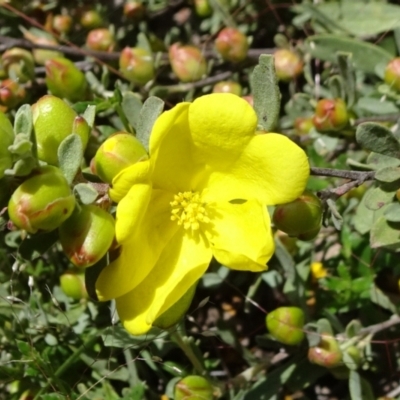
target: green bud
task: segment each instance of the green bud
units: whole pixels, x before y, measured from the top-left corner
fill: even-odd
[[[153,323],[153,325],[162,329],[167,329],[173,326],[181,320],[186,313],[189,308],[195,293],[197,282],[191,286],[187,292],[173,305],[157,318]]]
[[[26,92],[24,88],[17,81],[10,79],[5,79],[0,84],[0,105],[5,107],[5,109],[12,109],[21,104],[26,98]]]
[[[302,240],[311,240],[317,235],[320,229],[322,221],[322,205],[320,199],[310,191],[306,190],[299,198],[289,203],[278,205],[275,208],[272,219],[275,227],[291,236],[295,236]]]
[[[192,82],[200,80],[207,72],[207,63],[200,49],[194,46],[188,45],[183,45],[176,43],[171,45],[168,52],[172,70],[181,82]]]
[[[38,159],[53,165],[58,165],[57,151],[60,144],[64,139],[72,133],[75,133],[80,136],[84,148],[86,147],[90,132],[90,128],[84,118],[77,115],[73,109],[62,100],[57,97],[50,95],[45,95],[36,102],[32,107],[34,131],[37,144]]]
[[[69,33],[72,27],[73,21],[71,16],[62,14],[58,14],[53,17],[52,26],[53,29],[57,32],[61,34],[65,34]]]
[[[14,191],[8,204],[8,211],[10,219],[18,228],[26,230],[30,233],[34,233],[40,230],[47,231],[51,231],[55,229],[72,214],[75,204],[75,198],[72,194],[67,181],[58,168],[51,166],[40,167]]]
[[[235,94],[239,96],[241,96],[242,92],[242,88],[240,84],[234,81],[221,81],[214,85],[212,92],[215,93],[230,93]]]
[[[303,311],[297,307],[279,307],[268,314],[266,318],[266,325],[271,335],[280,342],[287,345],[296,345],[303,341],[305,335],[303,331],[305,315]]]
[[[119,68],[122,73],[126,79],[139,86],[143,86],[147,83],[154,78],[155,72],[153,58],[151,53],[144,49],[140,48],[134,48],[126,47],[120,52],[119,64]]]
[[[213,11],[213,10],[210,4],[209,0],[194,0],[194,2],[195,10],[198,16],[203,17],[207,17],[211,15]]]
[[[228,27],[221,30],[217,37],[215,41],[215,46],[217,50],[222,57],[225,61],[238,62],[242,61],[246,59],[249,46],[247,38],[242,32],[235,28]]]
[[[313,363],[327,368],[331,368],[336,367],[342,364],[342,352],[337,341],[334,337],[329,334],[322,334],[320,343],[317,346],[309,348],[308,355],[309,361]]]
[[[397,91],[400,91],[400,57],[396,57],[387,64],[384,75],[384,81],[394,89]]]
[[[174,400],[211,400],[214,398],[213,393],[213,388],[211,384],[203,377],[195,375],[191,375],[184,378],[177,383],[175,387],[174,396]]]
[[[106,140],[99,148],[96,153],[93,164],[91,163],[91,171],[96,174],[106,183],[111,183],[114,177],[123,169],[139,161],[148,157],[146,150],[136,137],[131,134],[123,132],[118,132]]]
[[[303,117],[295,118],[294,125],[297,135],[307,135],[314,126],[313,123],[312,118]]]
[[[84,73],[77,68],[73,62],[68,59],[62,57],[58,57],[45,62],[46,76],[45,80],[48,88],[53,95],[63,98],[65,98],[73,102],[80,100],[84,100],[87,94],[87,82]]]
[[[89,49],[97,51],[112,51],[116,44],[115,38],[113,33],[109,29],[105,28],[97,28],[99,29],[94,29],[89,32],[86,39],[86,45]]]
[[[123,14],[128,18],[136,22],[142,20],[144,17],[146,12],[146,8],[145,7],[141,1],[130,0],[126,0],[123,9]]]
[[[290,50],[286,49],[280,49],[275,52],[274,57],[275,69],[277,77],[281,80],[286,82],[294,79],[298,77],[303,71],[303,63],[300,57],[294,52]]]
[[[85,9],[87,10],[82,10],[79,21],[82,26],[83,27],[89,29],[94,29],[102,26],[103,24],[103,18],[98,11],[97,11],[93,9]]]
[[[34,68],[34,59],[32,53],[24,49],[18,48],[12,48],[12,49],[5,51],[1,57],[3,67],[5,68],[9,77],[20,82],[20,83],[24,83],[33,79],[35,75]]]
[[[84,268],[91,266],[100,260],[107,252],[113,243],[115,235],[115,220],[108,212],[95,205],[83,205],[75,208],[72,214],[59,228],[59,239],[62,246],[63,250],[71,262],[77,267]]]
[[[70,270],[60,276],[60,285],[63,292],[68,296],[75,300],[87,299],[88,295],[85,284],[85,278],[83,272],[74,270]]]
[[[12,156],[8,148],[10,146],[13,144],[14,138],[13,126],[7,117],[4,113],[0,111],[0,179],[3,178],[5,170],[11,168],[12,164]]]
[[[313,123],[316,129],[321,132],[331,132],[340,131],[348,125],[349,121],[349,115],[344,100],[337,98],[339,99],[325,99],[319,100],[316,106],[315,113],[313,119]]]

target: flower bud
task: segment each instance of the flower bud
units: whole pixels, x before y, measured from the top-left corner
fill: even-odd
[[[240,84],[234,81],[221,81],[214,85],[212,93],[230,93],[235,94],[239,96],[241,96],[242,92],[242,88]]]
[[[217,50],[225,61],[238,62],[242,61],[246,59],[249,46],[247,38],[242,32],[235,28],[227,27],[220,31],[215,41],[215,45]]]
[[[26,96],[26,92],[24,88],[17,81],[10,79],[5,79],[0,84],[0,105],[4,106],[6,110],[7,109],[12,109],[18,106],[25,100]]]
[[[266,318],[266,325],[271,335],[280,342],[287,345],[296,345],[303,341],[305,335],[303,331],[304,321],[305,317],[303,311],[297,307],[279,307],[268,314]]]
[[[295,236],[302,240],[311,240],[317,235],[320,229],[322,221],[322,205],[320,199],[310,191],[306,190],[299,198],[289,203],[278,205],[275,208],[272,219],[274,224],[277,228],[291,236]]]
[[[59,239],[62,246],[63,250],[69,259],[76,267],[85,268],[91,266],[97,262],[107,253],[113,242],[115,235],[115,221],[111,214],[97,206],[93,205],[83,205],[75,208],[72,214],[59,228]]]
[[[167,329],[179,322],[186,313],[189,308],[195,293],[197,282],[191,286],[187,292],[174,304],[156,319],[153,323],[153,325],[162,329]]]
[[[73,21],[71,16],[59,14],[60,15],[55,15],[53,18],[52,24],[52,28],[57,32],[61,34],[65,34],[69,33],[72,27]]]
[[[4,170],[11,168],[12,164],[12,156],[8,148],[10,146],[13,144],[14,138],[13,126],[7,117],[4,113],[0,111],[0,179],[4,177]]]
[[[119,68],[122,73],[126,79],[139,86],[143,86],[151,80],[153,79],[155,74],[153,58],[151,53],[144,49],[136,47],[136,48],[125,47],[121,52],[119,60]]]
[[[40,230],[47,231],[51,231],[55,229],[72,214],[75,204],[75,198],[72,194],[67,181],[58,168],[51,166],[40,167],[14,191],[8,204],[8,211],[10,219],[18,228],[26,230],[30,233],[34,233]]]
[[[18,48],[13,48],[4,52],[1,58],[2,64],[6,71],[9,77],[20,82],[20,83],[24,83],[33,79],[35,75],[34,68],[34,59],[32,53],[24,49]]]
[[[64,139],[72,133],[75,133],[80,136],[84,148],[86,147],[90,132],[90,128],[84,118],[77,115],[73,109],[62,100],[57,97],[50,95],[45,95],[36,102],[32,107],[34,132],[36,136],[38,159],[53,165],[58,165],[57,151],[59,146]]]
[[[174,400],[213,400],[213,389],[211,384],[203,377],[195,375],[190,375],[182,379],[176,384],[174,394]]]
[[[143,19],[145,15],[146,9],[142,2],[140,1],[130,0],[126,0],[123,8],[123,12],[126,17],[137,22]]]
[[[298,77],[303,71],[303,63],[300,57],[294,52],[290,50],[286,49],[280,49],[275,52],[274,57],[275,69],[278,79],[286,82],[294,79]]]
[[[313,123],[316,129],[321,132],[339,131],[346,127],[349,121],[349,115],[344,100],[337,98],[339,99],[325,99],[319,100],[316,106],[315,114],[313,118]]]
[[[73,102],[85,99],[87,92],[87,82],[84,73],[77,68],[73,62],[65,58],[62,57],[49,60],[45,62],[46,76],[45,80],[48,88],[53,95],[58,97],[65,98]]]
[[[86,39],[86,45],[89,49],[97,51],[112,51],[116,44],[115,39],[113,33],[109,29],[105,28],[97,28],[99,29],[94,29],[89,32]]]
[[[212,7],[211,6],[209,0],[194,0],[194,4],[195,10],[198,16],[203,17],[207,17],[211,15],[213,11]]]
[[[102,26],[103,24],[103,19],[99,12],[93,9],[82,10],[79,21],[82,27],[89,29],[94,29]]]
[[[308,357],[309,361],[315,364],[319,365],[323,367],[330,368],[336,367],[342,364],[342,352],[337,341],[334,337],[329,334],[321,334],[321,341],[317,346],[309,348],[308,353]]]
[[[88,295],[85,284],[85,279],[84,275],[81,271],[71,270],[60,276],[60,285],[63,292],[69,297],[75,300],[87,299]]]
[[[304,135],[308,134],[313,127],[314,127],[312,118],[304,117],[300,117],[295,119],[294,123],[294,127],[298,135]]]
[[[118,132],[106,140],[99,148],[96,153],[93,164],[91,163],[91,171],[96,174],[106,183],[111,183],[114,177],[123,169],[147,157],[147,153],[145,149],[138,139],[131,134],[123,132]]]
[[[384,74],[384,81],[394,89],[397,91],[400,91],[400,57],[396,57],[387,64]]]
[[[207,72],[207,63],[199,48],[189,45],[183,45],[176,43],[171,45],[168,52],[169,54],[169,60],[173,71],[181,82],[192,82],[200,80]]]

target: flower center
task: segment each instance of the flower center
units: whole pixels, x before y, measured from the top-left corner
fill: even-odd
[[[182,225],[186,229],[190,229],[194,231],[199,229],[201,223],[209,223],[210,221],[205,206],[206,204],[201,201],[201,195],[197,192],[180,192],[176,195],[174,195],[174,200],[170,204],[172,209],[171,212],[171,220],[177,221],[178,225]]]

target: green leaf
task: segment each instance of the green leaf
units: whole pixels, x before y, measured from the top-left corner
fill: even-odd
[[[400,204],[399,202],[395,202],[387,206],[384,212],[384,215],[387,221],[392,222],[400,222]]]
[[[154,96],[150,96],[145,102],[142,107],[140,111],[138,120],[137,124],[136,135],[137,139],[141,142],[147,151],[149,150],[149,142],[151,131],[156,120],[162,112],[164,107],[164,102],[159,98]]]
[[[18,110],[15,116],[14,125],[14,131],[16,135],[21,133],[26,135],[29,139],[33,129],[33,120],[31,108],[30,104],[23,104]]]
[[[400,159],[373,152],[371,152],[368,157],[366,162],[370,165],[375,169],[381,169],[385,167],[395,167],[400,166]]]
[[[390,53],[373,44],[359,40],[331,34],[313,35],[306,39],[305,44],[307,51],[314,57],[325,61],[329,61],[333,63],[337,63],[337,52],[344,52],[352,54],[352,60],[355,68],[368,73],[375,73],[376,64],[384,63],[388,63],[393,57]]]
[[[349,377],[349,388],[351,400],[375,400],[376,398],[368,381],[361,377],[359,373],[355,370],[351,370]]]
[[[93,129],[96,113],[96,106],[94,105],[88,105],[84,112],[83,117],[86,121],[91,129],[92,127]]]
[[[89,184],[84,183],[80,183],[74,186],[74,192],[78,197],[81,203],[87,205],[87,204],[91,204],[95,201],[99,194],[98,193],[94,187]]]
[[[346,104],[349,109],[354,105],[356,98],[356,80],[354,68],[353,69],[352,55],[351,53],[337,52],[337,59],[341,77],[342,77],[344,86],[344,90],[346,94]]]
[[[371,97],[361,97],[357,102],[356,106],[359,110],[367,112],[375,115],[379,114],[380,115],[399,113],[399,109],[393,102],[387,101],[383,101],[379,99]]]
[[[387,221],[385,216],[380,216],[374,223],[370,235],[370,244],[372,248],[376,248],[383,247],[388,248],[394,250],[398,250],[400,247],[400,223],[392,223]]]
[[[127,92],[123,94],[122,104],[121,102],[122,109],[131,126],[137,131],[138,122],[141,109],[143,104],[139,97],[132,92]]]
[[[357,336],[362,328],[361,322],[358,320],[351,320],[346,327],[346,331],[345,329],[346,335],[349,339],[350,338]]]
[[[379,186],[374,188],[370,189],[366,192],[364,197],[365,199],[364,205],[370,210],[376,211],[380,209],[393,201],[394,195],[395,192],[391,192],[383,191]]]
[[[375,177],[375,179],[382,182],[389,183],[395,182],[399,180],[400,178],[400,168],[396,167],[387,167],[380,169],[376,172]]]
[[[368,150],[391,157],[400,158],[400,144],[391,131],[383,126],[372,122],[366,122],[357,126],[356,135],[356,139],[359,144],[367,150]]]
[[[27,357],[31,356],[32,350],[31,352],[31,347],[28,343],[23,341],[17,340],[17,345],[20,352],[20,353],[26,357]]]
[[[64,139],[61,143],[58,149],[58,154],[59,166],[64,175],[69,183],[71,184],[79,169],[82,162],[83,154],[83,148],[82,141],[79,135],[75,134],[71,134]]]
[[[275,72],[274,59],[272,55],[266,55],[264,54],[259,57],[259,64],[254,69],[251,79],[251,86],[254,99],[254,109],[258,118],[258,129],[263,130],[268,132],[273,130],[276,126],[279,118],[281,95],[279,89]]]

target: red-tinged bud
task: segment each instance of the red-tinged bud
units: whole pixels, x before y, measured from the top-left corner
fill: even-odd
[[[93,29],[101,27],[103,24],[103,19],[99,12],[95,10],[92,9],[82,10],[79,21],[82,27],[86,28],[87,29]]]
[[[85,268],[93,265],[101,259],[107,252],[113,243],[115,235],[115,220],[109,213],[101,208],[94,205],[83,205],[76,208],[72,214],[59,228],[59,237],[63,250],[69,259],[76,267]]]
[[[40,65],[44,65],[46,61],[58,57],[63,57],[63,54],[57,51],[41,49],[35,49],[32,51],[35,62]],[[56,46],[59,44],[54,38],[43,33],[41,36],[35,34],[29,31],[24,31],[24,37],[30,41],[35,44],[41,45],[45,45]]]
[[[195,284],[191,286],[187,292],[172,306],[168,309],[156,319],[153,323],[153,325],[162,329],[167,329],[173,326],[179,322],[189,309],[191,303],[195,293],[197,285],[197,281]]]
[[[305,335],[303,331],[305,317],[303,311],[297,307],[279,307],[268,314],[266,318],[266,325],[271,335],[280,342],[287,345],[296,345],[300,343],[304,340]]]
[[[63,98],[65,98],[73,102],[85,99],[87,92],[87,84],[85,76],[82,71],[77,68],[73,62],[68,59],[61,57],[46,61],[45,65],[46,73],[45,81],[48,88],[53,95]]]
[[[32,53],[24,49],[18,48],[12,48],[12,49],[5,51],[1,57],[2,64],[6,71],[9,77],[20,82],[20,83],[24,83],[33,79],[35,75],[34,68],[34,59]]]
[[[55,15],[53,18],[52,24],[52,28],[57,32],[61,34],[65,34],[69,33],[72,27],[73,23],[72,17],[68,15],[64,15],[58,14],[60,15]]]
[[[225,61],[238,62],[242,61],[246,59],[249,46],[247,38],[244,34],[237,29],[228,27],[220,31],[215,41],[215,45],[217,50],[222,57]]]
[[[317,235],[320,229],[322,221],[322,205],[320,199],[310,191],[306,190],[299,198],[289,203],[278,205],[275,208],[272,219],[275,226],[277,228],[291,236],[297,237],[301,240],[311,240]]]
[[[154,78],[155,73],[153,57],[151,53],[144,49],[140,48],[133,48],[127,47],[122,50],[120,55],[119,62],[119,68],[122,73],[126,79],[139,86],[143,86]]]
[[[330,368],[336,367],[342,364],[342,352],[337,341],[334,337],[329,334],[322,334],[320,343],[317,346],[309,348],[308,355],[309,361],[315,364],[319,365],[323,367]]]
[[[86,45],[88,49],[99,51],[107,51],[109,52],[113,50],[116,44],[115,38],[113,33],[109,29],[105,28],[97,28],[99,29],[94,29],[89,32],[86,39]]]
[[[25,100],[26,96],[26,92],[24,88],[18,82],[11,79],[6,79],[0,83],[0,105],[4,106],[7,109],[12,109],[21,104]]]
[[[64,139],[72,133],[75,133],[80,136],[84,148],[86,147],[90,132],[90,128],[84,118],[77,115],[75,111],[67,104],[62,100],[57,97],[50,95],[46,95],[39,99],[32,107],[34,132],[36,137],[38,158],[52,165],[58,165],[57,151],[59,146]]]
[[[286,49],[280,49],[275,52],[274,57],[276,74],[278,78],[283,81],[289,81],[293,80],[303,73],[303,62],[299,56],[294,52],[290,50]]]
[[[254,104],[254,100],[253,95],[245,95],[247,96],[242,96],[242,98],[248,102],[253,108]]]
[[[318,101],[313,119],[313,123],[316,129],[321,132],[330,132],[339,131],[346,127],[349,122],[349,115],[346,106],[345,102],[341,99],[323,99]]]
[[[69,297],[75,300],[87,299],[88,295],[85,284],[85,280],[84,273],[80,270],[70,270],[60,276],[60,285],[63,292]]]
[[[39,168],[14,191],[8,205],[8,211],[10,219],[18,228],[23,229],[30,233],[34,233],[39,230],[46,231],[51,231],[55,229],[70,216],[75,206],[75,198],[72,194],[67,181],[58,168],[51,166],[45,166]]]
[[[213,10],[210,4],[209,0],[194,0],[194,2],[195,10],[198,16],[203,17],[207,17],[211,15],[213,11]]]
[[[203,377],[195,375],[191,375],[186,377],[182,379],[176,384],[174,394],[174,400],[213,400],[213,388],[211,384]]]
[[[239,96],[241,96],[242,92],[242,88],[240,84],[234,81],[221,81],[214,85],[212,93],[230,93],[235,94]]]
[[[126,17],[130,19],[135,21],[139,21],[143,19],[147,10],[141,1],[130,0],[126,0],[123,8],[123,12]]]
[[[207,63],[200,49],[194,46],[188,45],[183,45],[176,43],[169,47],[169,58],[172,69],[175,74],[181,82],[192,82],[200,80],[207,72]]]
[[[390,61],[386,67],[384,75],[384,81],[394,89],[397,91],[400,91],[400,57],[397,57]]]
[[[14,136],[13,127],[11,123],[7,117],[4,113],[0,112],[0,179],[4,177],[4,170],[11,168],[12,164],[12,156],[8,149],[8,147],[12,145],[14,140]]]
[[[106,183],[111,183],[114,177],[125,168],[135,163],[148,157],[146,150],[136,137],[131,134],[123,132],[118,132],[106,140],[99,148],[95,156],[94,161],[91,165],[92,172],[96,174]]]
[[[297,134],[300,135],[305,135],[309,133],[310,131],[314,126],[313,121],[311,117],[300,117],[295,119],[294,124],[295,129]]]

